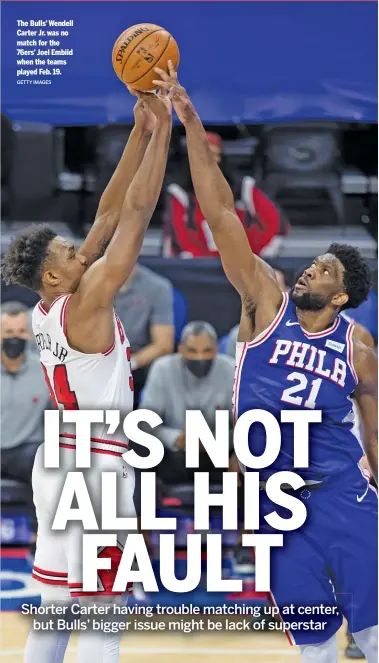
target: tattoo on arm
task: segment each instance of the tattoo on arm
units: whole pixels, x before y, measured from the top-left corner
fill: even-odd
[[[106,236],[104,236],[99,240],[98,245],[96,251],[94,252],[88,260],[88,264],[90,265],[94,263],[95,261],[104,256],[106,250],[111,240],[112,239]]]
[[[108,246],[111,240],[109,237],[104,237],[100,240],[99,245],[99,250],[97,258],[103,257]]]

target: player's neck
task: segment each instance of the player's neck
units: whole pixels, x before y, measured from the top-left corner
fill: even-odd
[[[71,292],[64,290],[57,292],[54,290],[53,292],[49,292],[41,291],[38,293],[42,300],[44,304],[46,309],[48,310],[54,301],[59,297],[63,295],[67,295]]]
[[[296,316],[302,328],[311,333],[316,333],[324,331],[331,327],[338,313],[331,312],[330,310],[312,311],[300,309],[296,306]]]

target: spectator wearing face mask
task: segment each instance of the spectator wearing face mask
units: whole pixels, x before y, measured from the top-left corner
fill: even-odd
[[[31,334],[27,307],[17,302],[7,302],[1,306],[1,434],[0,442],[1,448],[1,475],[9,479],[16,479],[30,485],[35,454],[44,437],[43,427],[44,410],[51,407],[48,391],[38,355],[30,350]],[[35,526],[34,516],[32,526]]]
[[[187,324],[183,330],[177,353],[157,359],[150,369],[141,402],[140,407],[153,410],[162,417],[164,424],[154,429],[154,435],[160,438],[165,447],[165,455],[163,461],[157,468],[157,474],[165,484],[172,484],[192,483],[194,470],[185,468],[185,410],[201,410],[210,428],[214,430],[216,410],[230,410],[230,424],[232,428],[232,398],[234,374],[234,361],[229,357],[218,354],[217,336],[213,327],[205,322],[200,321]],[[214,468],[206,452],[200,454],[200,470],[210,472],[210,481],[219,482],[222,471]]]

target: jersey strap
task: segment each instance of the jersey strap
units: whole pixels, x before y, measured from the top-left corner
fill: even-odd
[[[353,336],[354,326],[355,326],[353,321],[351,321],[347,329],[346,336],[347,358],[347,362],[353,377],[356,384],[358,384],[358,378],[356,372],[354,368],[353,357]]]
[[[251,342],[247,343],[247,347],[255,347],[259,345],[268,339],[280,323],[285,313],[288,303],[289,298],[287,293],[283,293],[283,299],[279,310],[277,314],[271,324],[263,331]]]

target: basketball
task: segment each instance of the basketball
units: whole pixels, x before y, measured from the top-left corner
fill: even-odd
[[[177,70],[180,57],[177,43],[170,33],[160,26],[145,23],[132,26],[123,32],[115,42],[112,53],[112,59],[113,67],[119,79],[131,88],[138,91],[152,91],[155,87],[152,81],[157,78],[157,73],[153,70],[158,67],[168,71],[167,64],[170,59]]]

